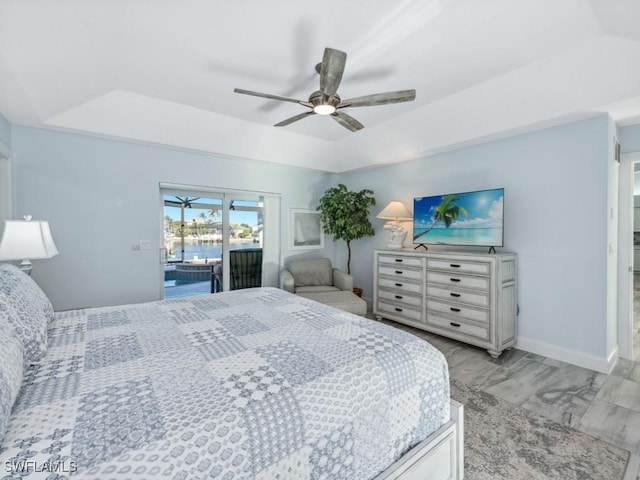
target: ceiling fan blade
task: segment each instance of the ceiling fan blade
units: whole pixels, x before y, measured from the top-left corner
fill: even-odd
[[[306,112],[294,116],[284,120],[274,125],[275,127],[285,126],[311,115],[315,115],[315,113],[313,110]]]
[[[238,88],[234,88],[234,92],[237,93],[254,96],[270,99],[284,101],[301,104],[307,106],[311,106],[308,102],[289,97],[258,92],[241,89]]]
[[[320,91],[326,95],[331,97],[336,95],[339,86],[342,78],[346,62],[347,53],[330,48],[325,48],[320,70]]]
[[[365,127],[357,120],[349,115],[341,111],[337,111],[330,116],[341,125],[353,132]]]
[[[412,89],[410,90],[405,90],[368,95],[342,101],[338,107],[338,108],[349,107],[373,106],[413,101],[416,95],[416,91]]]

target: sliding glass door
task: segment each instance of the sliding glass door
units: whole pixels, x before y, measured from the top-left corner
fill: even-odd
[[[269,212],[265,212],[265,194],[254,192],[220,191],[161,186],[163,222],[163,249],[164,298],[172,298],[262,285],[265,275],[269,284],[274,286],[274,264],[279,264],[279,197],[268,196]],[[269,229],[265,232],[265,217],[270,218]],[[262,269],[266,260],[270,267]]]
[[[214,265],[221,260],[223,247],[222,223],[219,217],[221,216],[223,199],[219,197],[197,196],[179,192],[163,192],[163,242],[165,255],[164,278],[164,299],[208,293],[212,291],[212,277]]]

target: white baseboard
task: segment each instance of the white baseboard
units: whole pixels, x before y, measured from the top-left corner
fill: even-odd
[[[556,360],[568,363],[602,373],[609,374],[615,366],[618,360],[618,346],[606,357],[601,357],[547,343],[524,337],[518,336],[515,348],[547,357]]]

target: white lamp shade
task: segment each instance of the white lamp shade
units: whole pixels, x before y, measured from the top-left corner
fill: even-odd
[[[47,221],[15,220],[6,220],[5,227],[0,245],[0,260],[44,259],[53,257],[59,253],[55,244]]]
[[[382,219],[400,221],[409,221],[413,219],[412,215],[404,205],[402,202],[396,201],[392,201],[375,217]]]

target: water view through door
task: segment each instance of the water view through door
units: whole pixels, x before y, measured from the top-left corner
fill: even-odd
[[[173,298],[210,293],[223,290],[223,253],[227,251],[262,248],[263,239],[263,204],[259,197],[247,199],[227,194],[200,196],[189,193],[172,192],[163,196],[163,230],[166,259],[164,271],[164,298]]]

